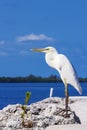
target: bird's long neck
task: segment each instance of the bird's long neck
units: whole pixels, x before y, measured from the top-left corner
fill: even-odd
[[[55,62],[54,61],[56,57],[57,54],[58,56],[58,53],[56,52],[51,53],[50,51],[50,53],[46,53],[45,58],[47,63],[50,67],[55,68],[55,63],[54,65]]]

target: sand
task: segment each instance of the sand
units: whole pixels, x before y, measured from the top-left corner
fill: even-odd
[[[47,127],[46,130],[87,130],[87,97],[85,96],[86,97],[82,96],[83,97],[71,97],[69,98],[74,100],[74,103],[69,104],[70,108],[74,111],[75,111],[76,115],[80,118],[81,124],[80,125],[76,124],[78,125],[75,124],[71,125],[56,125]]]

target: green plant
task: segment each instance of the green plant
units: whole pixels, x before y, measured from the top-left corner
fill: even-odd
[[[26,92],[25,101],[25,105],[28,105],[29,99],[30,101],[31,93],[32,92]]]
[[[21,109],[24,111],[21,113],[22,123],[23,128],[24,127],[31,128],[33,125],[32,121],[28,120],[30,121],[25,121],[25,117],[27,114],[27,106],[31,96],[31,92],[26,92],[24,103],[25,104],[21,106]]]

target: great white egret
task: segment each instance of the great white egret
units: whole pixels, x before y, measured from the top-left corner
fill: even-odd
[[[82,89],[79,82],[76,72],[74,68],[71,63],[65,55],[61,54],[60,55],[54,47],[47,47],[45,48],[35,48],[31,50],[37,52],[42,52],[46,53],[45,58],[47,64],[51,67],[55,69],[59,72],[61,78],[65,86],[65,96],[66,96],[65,100],[65,104],[66,118],[68,115],[68,97],[69,99],[68,90],[68,84],[72,85],[80,94],[82,93]]]

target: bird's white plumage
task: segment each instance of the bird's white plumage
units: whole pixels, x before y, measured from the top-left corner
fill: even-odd
[[[59,72],[61,78],[64,84],[69,84],[73,86],[80,94],[82,93],[82,89],[78,80],[78,78],[75,70],[73,66],[66,56],[62,54],[59,54],[55,48],[51,47],[45,47],[47,48],[37,49],[32,49],[35,51],[44,52],[46,53],[45,58],[47,64],[51,67],[55,69]]]

